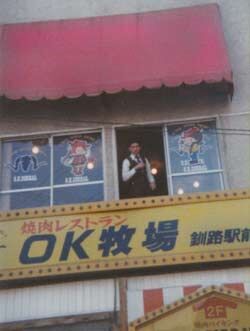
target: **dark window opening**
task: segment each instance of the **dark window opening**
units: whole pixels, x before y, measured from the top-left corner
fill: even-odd
[[[162,127],[158,126],[150,126],[146,127],[141,127],[117,129],[117,148],[118,158],[119,180],[119,191],[121,199],[150,196],[164,195],[168,194],[164,150]],[[135,153],[131,152],[133,148],[138,152],[139,160],[133,159]],[[145,167],[135,169],[135,171],[131,170],[139,163],[143,163]],[[126,172],[131,171],[130,176],[126,176]]]

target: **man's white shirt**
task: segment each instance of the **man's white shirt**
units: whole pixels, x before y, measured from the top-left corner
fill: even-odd
[[[123,160],[122,167],[122,178],[125,183],[127,181],[135,175],[136,171],[136,169],[134,168],[130,169],[130,162],[128,158],[127,158]],[[155,181],[155,180],[151,172],[151,168],[148,160],[146,159],[148,158],[144,158],[144,161],[140,156],[141,162],[144,162],[145,160],[145,166],[147,177],[149,183],[154,183]],[[130,154],[130,158],[137,163],[139,163],[134,154]]]

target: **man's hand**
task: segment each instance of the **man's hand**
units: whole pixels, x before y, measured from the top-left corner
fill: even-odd
[[[155,182],[150,182],[152,183],[149,183],[151,190],[155,190],[156,189],[156,185]]]
[[[145,167],[145,164],[142,162],[139,163],[134,167],[137,171],[137,169],[141,169]]]

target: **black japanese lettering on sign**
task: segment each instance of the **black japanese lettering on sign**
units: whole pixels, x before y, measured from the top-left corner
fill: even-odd
[[[60,245],[61,249],[59,257],[59,261],[67,261],[71,252],[80,260],[89,259],[87,241],[96,230],[92,229],[87,229],[77,236],[77,234],[73,231],[66,232],[63,242],[57,242],[57,238],[55,234],[49,233],[43,234],[35,234],[29,237],[24,241],[19,258],[19,261],[23,264],[28,264],[45,263],[51,258],[55,250],[56,245]],[[102,229],[97,244],[97,250],[102,252],[102,257],[116,256],[120,254],[128,256],[132,250],[131,244],[135,234],[136,234],[136,228],[126,225],[122,225],[118,228],[114,225]],[[169,251],[175,248],[178,232],[178,220],[163,220],[165,221],[154,222],[156,221],[149,222],[147,227],[144,232],[145,236],[145,240],[140,244],[152,253],[159,251]],[[43,250],[40,255],[30,256],[32,246],[38,243],[43,243]],[[50,232],[50,225],[48,228],[49,232]]]

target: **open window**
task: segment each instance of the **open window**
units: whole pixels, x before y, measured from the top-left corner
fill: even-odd
[[[117,150],[118,158],[119,180],[119,190],[121,199],[135,197],[133,193],[131,193],[131,185],[144,185],[138,181],[133,184],[133,176],[127,180],[124,177],[123,170],[124,172],[124,161],[128,159],[131,164],[128,168],[133,168],[135,165],[129,160],[131,153],[130,149],[131,145],[137,143],[140,147],[140,157],[143,162],[147,161],[150,166],[151,175],[155,183],[155,189],[152,190],[149,186],[150,178],[149,174],[145,174],[143,179],[150,189],[145,188],[145,191],[140,191],[140,188],[136,188],[138,191],[137,197],[140,197],[152,195],[164,195],[168,194],[168,190],[166,174],[163,133],[163,128],[160,126],[146,126],[144,127],[123,128],[117,129]],[[140,171],[138,169],[135,175],[136,177]]]
[[[221,166],[216,125],[216,121],[212,119],[207,121],[187,122],[183,123],[158,126],[143,126],[123,128],[117,129],[117,146],[119,177],[119,191],[121,199],[134,197],[129,188],[137,171],[130,170],[135,168],[136,163],[131,161],[131,144],[137,143],[140,147],[140,153],[143,159],[148,159],[150,166],[150,170],[155,180],[156,188],[150,193],[146,190],[136,197],[144,197],[149,195],[182,194],[186,193],[199,192],[218,191],[224,189],[223,174],[223,170]],[[129,171],[131,171],[131,177],[126,179],[124,175],[124,160],[129,160]],[[144,176],[145,181],[151,180]]]

